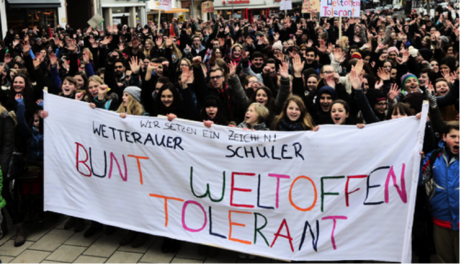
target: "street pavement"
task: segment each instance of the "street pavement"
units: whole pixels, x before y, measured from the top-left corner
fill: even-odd
[[[65,230],[64,225],[68,218],[62,216],[56,221],[46,221],[42,224],[30,224],[28,228],[27,241],[20,247],[14,247],[14,240],[15,232],[8,217],[9,232],[0,241],[0,258],[3,263],[122,263],[267,263],[280,261],[261,257],[254,259],[239,259],[237,252],[219,249],[217,256],[202,255],[198,254],[198,244],[183,242],[180,250],[175,253],[161,253],[161,246],[163,241],[162,237],[151,236],[141,248],[133,248],[129,246],[120,246],[119,242],[125,231],[119,230],[107,237],[102,231],[90,238],[83,237],[84,231],[76,233],[72,230]],[[432,262],[440,262],[436,255],[431,255]],[[413,262],[417,263],[417,257],[413,255]],[[88,220],[85,228],[90,228]],[[346,261],[347,264],[353,261]]]

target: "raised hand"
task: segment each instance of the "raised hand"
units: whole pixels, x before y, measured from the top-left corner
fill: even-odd
[[[305,61],[301,61],[300,55],[296,54],[293,59],[293,66],[295,73],[296,77],[301,77],[302,69],[303,71]]]
[[[90,64],[90,55],[88,50],[84,50],[83,54],[82,58],[83,56],[83,60],[86,64]]]
[[[75,100],[81,101],[83,98],[85,93],[83,92],[79,92],[81,93],[75,93]]]
[[[348,76],[349,79],[351,84],[352,84],[353,89],[358,90],[360,90],[362,86],[363,78],[363,77],[359,75],[356,71],[354,66],[352,66],[352,69],[349,75]]]
[[[383,82],[381,79],[379,82],[378,80],[375,84],[375,88],[376,90],[380,90],[383,86]]]
[[[119,50],[122,51],[125,49],[125,44],[122,42],[121,41],[118,45]]]
[[[138,57],[133,57],[135,56],[131,57],[131,59],[129,63],[131,70],[133,74],[137,74],[138,73],[140,68],[140,64],[138,60]]]
[[[338,61],[342,60],[341,59],[344,55],[344,53],[340,47],[336,47],[333,52],[334,58],[334,60]]]
[[[10,63],[12,59],[10,53],[6,53],[8,54],[5,54],[4,60],[4,64],[6,64]]]
[[[312,47],[312,46],[314,43],[312,39],[309,39],[307,43],[307,47]]]
[[[26,40],[24,42],[23,48],[23,52],[24,54],[28,54],[30,50],[30,47],[29,42],[30,41]]]
[[[394,100],[399,94],[401,90],[399,88],[398,90],[398,85],[395,83],[394,82],[391,86],[390,90],[387,95],[387,97],[390,101],[394,101]]]
[[[355,69],[358,75],[361,75],[364,64],[364,62],[361,58],[360,61],[359,59],[355,66]]]
[[[380,67],[378,70],[377,74],[380,78],[381,80],[385,81],[390,79],[390,73],[385,70],[384,68]]]
[[[317,50],[322,53],[326,53],[325,52],[327,48],[326,47],[325,41],[322,39],[320,39],[320,47],[316,46]]]
[[[171,47],[173,44],[173,40],[174,40],[173,36],[169,36],[166,40],[166,47]]]
[[[160,36],[159,35],[156,39],[155,44],[156,42],[157,47],[160,47],[161,46],[163,42],[163,38]]]
[[[188,84],[191,80],[191,75],[190,71],[188,67],[184,67],[182,70],[181,78],[181,82],[184,89],[188,88],[187,87],[187,82]]]
[[[57,63],[58,60],[55,54],[56,53],[51,53],[49,56],[51,66],[54,67],[58,64]]]
[[[42,55],[40,53],[40,56],[39,54],[33,62],[34,68],[37,69],[38,69],[39,65],[43,62],[44,59]]]
[[[227,64],[229,68],[229,71],[230,77],[234,77],[236,74],[236,68],[238,64],[236,62],[232,62],[228,64]]]
[[[289,64],[286,62],[282,62],[282,66],[281,64],[279,68],[279,73],[281,77],[285,78],[289,78],[289,72],[288,74],[289,68]]]

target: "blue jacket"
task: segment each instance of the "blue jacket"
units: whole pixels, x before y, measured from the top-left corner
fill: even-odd
[[[445,141],[440,141],[439,146],[442,150],[431,167],[430,164],[430,158],[433,152],[430,152],[423,161],[421,170],[420,171],[420,180],[425,176],[425,180],[431,173],[433,176],[435,191],[434,195],[430,202],[434,224],[446,228],[454,230],[459,230],[459,158],[450,154],[450,161],[448,151],[446,150]]]

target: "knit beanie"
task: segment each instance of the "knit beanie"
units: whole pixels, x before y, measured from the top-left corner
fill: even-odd
[[[399,51],[396,47],[393,46],[387,49],[387,51],[388,55],[390,52],[396,52],[399,57],[400,52]]]
[[[420,49],[419,52],[420,53],[424,60],[428,61],[432,58],[433,54],[434,53],[430,50],[432,49]]]
[[[356,58],[360,60],[362,59],[362,55],[358,52],[354,52],[351,57],[351,59]]]
[[[370,106],[372,107],[380,101],[385,100],[387,99],[386,95],[379,90],[373,89],[369,89],[366,94],[366,96],[368,100]]]
[[[123,92],[125,92],[129,94],[135,99],[139,102],[141,102],[141,89],[139,87],[133,86],[129,86],[125,88]]]
[[[456,59],[453,57],[446,57],[440,61],[439,64],[439,68],[441,68],[441,65],[445,65],[449,68],[451,72],[455,72],[456,68]]]
[[[319,103],[319,99],[323,93],[327,93],[331,95],[333,101],[334,100],[339,99],[336,91],[333,87],[329,86],[322,86],[318,91],[317,97]]]
[[[401,88],[404,89],[405,87],[406,82],[411,78],[415,78],[419,84],[420,86],[420,84],[417,77],[413,74],[409,73],[405,74],[401,77]]]
[[[281,42],[282,41],[278,41],[274,43],[272,47],[274,49],[272,50],[278,49],[282,51],[283,50],[283,46]]]

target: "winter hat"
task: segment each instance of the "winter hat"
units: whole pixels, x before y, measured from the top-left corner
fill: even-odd
[[[442,43],[446,44],[449,43],[449,38],[446,36],[442,36],[440,37],[442,42]]]
[[[273,50],[278,49],[282,51],[283,50],[283,46],[281,42],[282,41],[276,41],[278,42],[274,43],[272,47],[273,47]]]
[[[388,48],[387,51],[388,55],[390,52],[396,52],[399,57],[400,52],[397,48],[393,46],[393,47]]]
[[[366,96],[371,107],[372,107],[380,101],[385,100],[387,99],[386,95],[379,90],[373,89],[369,89],[366,94]]]
[[[358,52],[354,52],[351,57],[351,59],[356,58],[360,60],[362,59],[362,55]]]
[[[446,57],[440,61],[439,64],[439,68],[441,68],[441,65],[445,65],[448,66],[451,72],[455,72],[456,68],[456,59],[453,57]]]
[[[414,115],[415,114],[421,112],[422,108],[423,100],[425,100],[425,96],[421,93],[411,93],[407,95],[406,95],[402,101],[403,103],[407,103],[411,106],[409,107],[415,111]]]
[[[318,90],[317,99],[319,103],[319,99],[323,93],[327,93],[331,95],[333,101],[334,100],[339,99],[336,91],[333,87],[329,86],[323,86]]]
[[[415,78],[419,84],[418,78],[413,74],[409,73],[405,74],[401,77],[401,86],[403,90],[405,87],[406,82],[411,78]]]
[[[42,40],[42,39],[38,37],[34,39],[36,40],[35,41],[37,42]]]
[[[409,52],[412,57],[417,57],[418,53],[418,49],[417,49],[412,46],[409,47]]]
[[[141,89],[139,87],[133,86],[129,86],[125,88],[123,92],[125,92],[129,94],[135,99],[139,102],[141,102]]]
[[[433,52],[429,49],[420,49],[419,52],[423,58],[424,60],[428,61],[432,58],[433,54]]]

